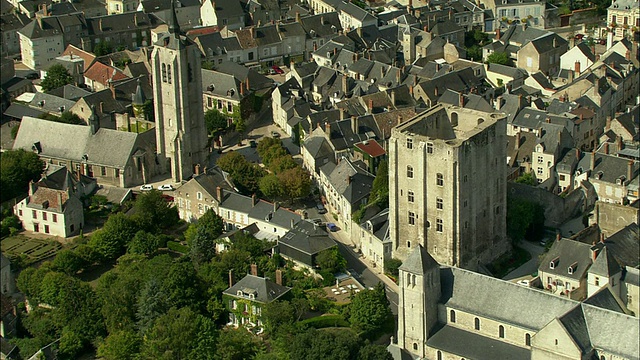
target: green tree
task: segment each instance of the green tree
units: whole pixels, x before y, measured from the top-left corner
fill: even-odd
[[[160,235],[156,235],[140,230],[135,235],[132,239],[126,246],[129,253],[145,255],[151,255],[157,251],[161,247],[166,246],[166,241],[163,241],[163,237]]]
[[[337,247],[335,247],[328,249],[324,250],[319,253],[316,258],[316,263],[321,269],[329,272],[333,274],[341,271],[345,269],[346,265],[346,261],[340,253]]]
[[[68,275],[74,275],[85,266],[85,261],[72,250],[63,250],[58,252],[53,262],[53,268],[58,271],[62,272]]]
[[[69,72],[64,66],[59,64],[55,64],[48,69],[46,74],[41,83],[42,88],[46,93],[52,90],[74,82],[74,80],[72,76]]]
[[[266,197],[273,200],[280,196],[281,192],[280,180],[278,178],[275,174],[268,174],[261,178],[259,182],[259,188],[261,193]]]
[[[288,351],[292,359],[303,360],[313,360],[317,359],[330,360],[340,360],[357,358],[358,350],[358,337],[352,330],[320,330],[310,329],[296,334],[288,345]]]
[[[282,187],[282,194],[292,201],[295,199],[305,197],[309,195],[311,191],[311,185],[312,185],[310,176],[307,171],[299,167],[286,170],[277,175]]]
[[[178,209],[170,203],[163,197],[161,192],[157,190],[152,190],[139,195],[134,205],[135,213],[134,220],[141,228],[153,233],[158,232],[159,229],[166,229],[175,226],[179,221]]]
[[[140,359],[159,360],[171,360],[212,359],[215,352],[215,340],[217,336],[215,326],[211,320],[199,315],[189,308],[172,308],[165,314],[157,318],[145,338],[141,350]]]
[[[28,191],[28,186],[30,181],[38,181],[45,167],[45,163],[41,160],[35,152],[29,152],[21,149],[19,150],[11,150],[0,153],[0,190],[0,196],[2,203]]]
[[[493,63],[503,65],[509,65],[511,61],[509,58],[507,53],[503,52],[493,52],[487,57],[486,62],[489,63]]]
[[[168,273],[163,282],[163,288],[167,295],[171,306],[182,307],[188,306],[195,310],[200,310],[204,305],[204,297],[205,293],[200,278],[198,277],[193,263],[189,261],[176,261],[171,266]]]
[[[377,171],[376,176],[372,185],[372,190],[370,195],[369,204],[374,203],[383,209],[388,207],[389,197],[388,164],[386,160],[384,160],[379,163]]]
[[[150,279],[142,290],[137,302],[137,309],[136,316],[138,320],[137,326],[141,333],[144,334],[151,328],[155,319],[164,314],[169,308],[168,301],[169,303],[168,297],[161,285],[155,277]]]
[[[271,163],[269,168],[273,173],[278,174],[284,171],[295,168],[300,166],[294,161],[292,156],[288,154],[284,154],[286,155],[273,159]]]
[[[530,201],[508,197],[507,206],[507,233],[515,245],[525,238],[531,241],[538,241],[544,236],[544,224],[545,220],[544,209],[541,205]]]
[[[196,223],[192,223],[189,227],[185,233],[185,239],[190,246],[193,239],[199,230],[203,231],[203,236],[213,239],[217,238],[223,233],[224,229],[224,223],[222,218],[218,215],[217,215],[213,209],[209,209],[200,217]]]
[[[250,163],[240,154],[236,152],[228,152],[217,159],[217,165],[223,170],[229,173],[238,189],[242,194],[249,195],[259,192],[259,181],[266,173],[259,165]]]
[[[218,131],[226,129],[228,125],[228,117],[223,114],[215,109],[211,109],[206,111],[204,117],[207,130],[208,134],[213,134]]]
[[[275,146],[280,148],[283,146],[281,140],[277,138],[267,137],[263,137],[262,139],[258,141],[257,148],[256,148],[258,155],[262,158],[264,163],[264,158],[270,148]]]
[[[190,243],[190,256],[194,263],[198,266],[202,264],[210,261],[216,254],[216,238],[208,236],[204,228],[200,227],[193,238]]]
[[[118,213],[110,216],[102,229],[94,232],[90,240],[89,244],[100,256],[104,260],[112,260],[123,254],[127,243],[134,237],[137,231],[137,225],[128,217],[122,213]]]
[[[349,307],[349,320],[355,330],[369,333],[373,333],[383,328],[390,320],[393,316],[389,307],[389,302],[386,296],[384,285],[382,283],[378,283],[373,290],[365,290],[360,292],[355,295]]]
[[[267,332],[272,333],[285,324],[294,324],[294,307],[287,301],[274,301],[264,305],[261,310],[261,318],[265,326]]]
[[[393,356],[387,350],[385,346],[379,345],[371,344],[367,342],[364,346],[360,348],[358,356],[358,360],[393,360]]]
[[[537,182],[532,173],[528,172],[530,173],[525,173],[518,177],[515,181],[517,183],[524,184],[532,186],[538,186]]]
[[[71,124],[85,124],[85,122],[77,115],[69,111],[65,111],[61,113],[60,118],[60,122]]]
[[[98,347],[97,352],[98,356],[103,358],[106,360],[136,360],[142,343],[142,339],[136,332],[128,330],[119,331],[109,335],[102,344]]]
[[[241,360],[253,358],[258,351],[258,345],[256,341],[250,333],[244,329],[225,328],[219,335],[216,354],[214,359],[219,360]]]
[[[394,276],[397,277],[399,276],[399,268],[402,264],[401,260],[395,258],[391,258],[384,261],[384,268],[385,272],[389,273]]]
[[[94,51],[93,51],[96,56],[103,56],[111,53],[115,51],[114,50],[113,45],[109,42],[104,41],[100,41],[94,48]]]

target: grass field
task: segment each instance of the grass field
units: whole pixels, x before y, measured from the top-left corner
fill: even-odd
[[[27,237],[23,235],[15,235],[17,236],[8,237],[2,240],[1,245],[2,251],[11,257],[19,257],[23,254],[26,258],[26,265],[43,260],[52,256],[62,248],[62,245],[54,240],[35,239]]]

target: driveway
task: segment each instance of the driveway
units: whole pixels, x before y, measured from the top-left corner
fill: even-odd
[[[528,251],[531,255],[531,259],[527,262],[506,275],[502,280],[509,280],[530,279],[532,278],[531,274],[537,272],[538,266],[538,261],[539,255],[543,253],[544,249],[539,243],[524,240],[520,243],[520,247]]]

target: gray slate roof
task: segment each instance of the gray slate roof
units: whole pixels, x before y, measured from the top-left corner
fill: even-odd
[[[336,242],[331,238],[324,228],[319,227],[308,221],[300,221],[286,234],[278,240],[278,243],[298,250],[309,255],[313,255],[330,248],[336,246]]]
[[[597,275],[606,277],[610,277],[615,274],[619,273],[622,269],[613,256],[613,255],[608,252],[606,246],[604,246],[598,255],[596,259],[593,264],[589,270],[589,274],[590,273]]]
[[[567,239],[554,242],[548,252],[542,259],[538,269],[540,272],[551,273],[578,280],[582,279],[591,265],[592,264],[591,245]],[[568,274],[568,267],[574,265],[572,274]],[[553,269],[550,268],[551,262],[557,259]]]
[[[234,297],[247,298],[250,293],[254,294],[255,298],[255,301],[266,304],[276,300],[291,290],[291,288],[277,284],[265,278],[247,274],[246,276],[231,287],[225,290],[223,293]],[[240,291],[247,296],[238,296],[239,291]]]
[[[509,344],[509,343],[486,337],[473,332],[468,331],[451,326],[445,326],[431,336],[427,341],[428,346],[436,349],[440,349],[447,353],[451,353],[463,358],[480,360],[509,359],[517,360],[518,359],[530,359],[530,352],[528,349]]]
[[[607,285],[585,300],[584,299],[584,303],[592,305],[601,308],[624,314],[628,313],[626,312],[624,305],[619,298],[613,293],[610,285]]]
[[[418,245],[418,248],[412,251],[399,268],[401,270],[415,274],[424,274],[435,267],[439,267],[439,265],[436,261],[427,251],[422,245]]]

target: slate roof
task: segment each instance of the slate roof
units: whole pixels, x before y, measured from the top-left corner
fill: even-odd
[[[513,345],[506,342],[487,337],[455,327],[446,325],[428,338],[427,345],[433,348],[442,350],[447,353],[451,353],[464,358],[481,360],[504,359],[526,359],[530,358],[530,352],[528,349]]]
[[[387,208],[375,213],[369,217],[365,217],[363,223],[360,224],[360,226],[365,228],[372,232],[378,239],[384,242],[390,241],[389,234],[389,222],[388,218],[389,214],[389,209]]]
[[[295,224],[301,221],[301,216],[296,213],[263,200],[259,200],[251,207],[244,210],[248,212],[249,218],[256,219],[260,219],[274,224],[282,228],[291,228],[291,224]]]
[[[36,92],[30,104],[32,107],[40,109],[43,111],[48,112],[60,113],[68,110],[75,105],[75,101],[68,100],[63,98],[40,92]]]
[[[249,89],[253,91],[272,86],[273,80],[255,71],[237,63],[229,61],[225,61],[221,64],[217,64],[215,68],[216,71],[232,75],[238,80],[246,83],[246,80],[249,79]]]
[[[481,96],[474,94],[462,94],[464,103],[462,107],[466,108],[486,112],[493,112],[494,108]],[[460,93],[447,89],[438,100],[439,104],[440,103],[450,104],[456,106],[460,106]]]
[[[40,154],[47,157],[72,160],[78,162],[83,161],[83,155],[88,155],[87,163],[103,166],[115,167],[123,169],[135,150],[135,145],[138,134],[101,128],[92,136],[90,126],[67,124],[28,117],[24,117],[14,143],[13,149],[24,149],[31,152],[34,144],[39,143]],[[45,136],[48,134],[60,134],[57,136]]]
[[[532,44],[538,52],[539,54],[543,54],[553,50],[564,45],[568,44],[567,40],[561,36],[560,36],[555,33],[551,32],[544,36],[539,37],[531,41]],[[555,39],[555,48],[553,45]]]
[[[73,56],[77,56],[81,57],[84,61],[84,69],[88,69],[93,62],[95,61],[96,57],[93,53],[88,52],[76,47],[70,43],[65,49],[62,55]]]
[[[607,252],[611,254],[617,263],[624,267],[629,267],[636,268],[640,266],[640,244],[638,240],[640,237],[639,225],[633,222],[609,237],[605,241],[605,247],[607,248]]]
[[[504,75],[516,79],[518,79],[526,77],[526,72],[522,69],[517,68],[509,66],[493,63],[488,63],[486,71]]]
[[[107,35],[115,32],[130,31],[141,28],[148,28],[156,25],[158,22],[155,17],[153,18],[148,14],[141,11],[139,12],[128,12],[120,14],[116,14],[86,19],[89,32],[94,35],[98,35],[103,34]]]
[[[13,103],[5,110],[4,115],[10,117],[17,119],[21,119],[25,116],[37,118],[46,113],[46,112],[18,103]]]
[[[15,13],[4,14],[0,16],[0,27],[3,33],[8,32],[14,30],[19,30],[25,27],[29,23],[29,19],[26,15],[17,12]]]
[[[62,29],[56,17],[51,17],[49,18],[42,18],[38,20],[34,20],[18,31],[26,37],[33,40],[34,39],[49,37],[54,36],[62,36]]]
[[[627,165],[631,160],[610,155],[596,153],[595,167],[591,173],[590,177],[594,177],[594,175],[601,175],[599,180],[605,182],[615,184],[618,178],[622,176],[627,177]],[[592,153],[588,153],[583,156],[578,165],[578,167],[583,169],[583,171],[590,170]],[[635,160],[633,167],[633,171],[634,177],[637,176],[638,170],[640,164]],[[628,181],[632,179],[625,179]]]
[[[613,256],[613,255],[608,252],[605,245],[600,251],[596,259],[593,264],[589,270],[589,273],[605,277],[610,277],[615,274],[619,273],[622,269]]]
[[[239,89],[240,83],[234,76],[226,73],[203,69],[201,70],[202,86],[202,91],[205,93],[210,93],[216,96],[240,101],[241,98]]]
[[[218,166],[207,167],[207,171],[195,176],[190,181],[196,182],[199,186],[213,198],[217,198],[217,187],[221,187],[226,193],[235,191],[232,184],[225,174]]]
[[[92,93],[83,89],[73,85],[68,84],[61,87],[52,90],[48,92],[48,94],[69,100],[76,101],[80,98],[87,95]]]
[[[278,244],[287,246],[298,250],[306,254],[313,255],[325,250],[337,246],[336,242],[331,238],[324,228],[317,226],[307,221],[300,221],[286,234],[278,240]]]
[[[539,272],[551,273],[576,280],[582,279],[591,265],[592,264],[591,245],[567,239],[563,239],[559,241],[555,241],[549,250],[542,259],[538,269]],[[573,272],[569,275],[568,268],[573,266]],[[555,260],[553,270],[549,265]]]
[[[442,295],[440,303],[453,308],[492,319],[497,321],[511,324],[534,331],[539,331],[556,317],[566,313],[579,303],[540,291],[524,287],[514,283],[489,277],[462,269],[445,267],[440,270]]]
[[[413,250],[398,269],[415,274],[423,275],[428,271],[434,268],[439,268],[439,265],[436,261],[427,251],[423,246],[419,244],[417,249]]]
[[[245,296],[240,298],[248,298],[249,292],[255,295],[255,301],[265,304],[276,300],[291,290],[291,288],[277,284],[265,278],[247,274],[246,276],[231,287],[225,290],[223,293],[238,298],[238,291],[248,294]]]
[[[585,304],[589,304],[597,307],[605,309],[624,314],[627,314],[624,305],[618,297],[613,293],[610,285],[609,284],[605,287],[604,287],[585,300],[584,301]]]
[[[300,22],[302,26],[310,38],[319,37],[328,37],[336,35],[342,30],[342,27],[337,12],[329,12],[320,14],[303,17]]]

